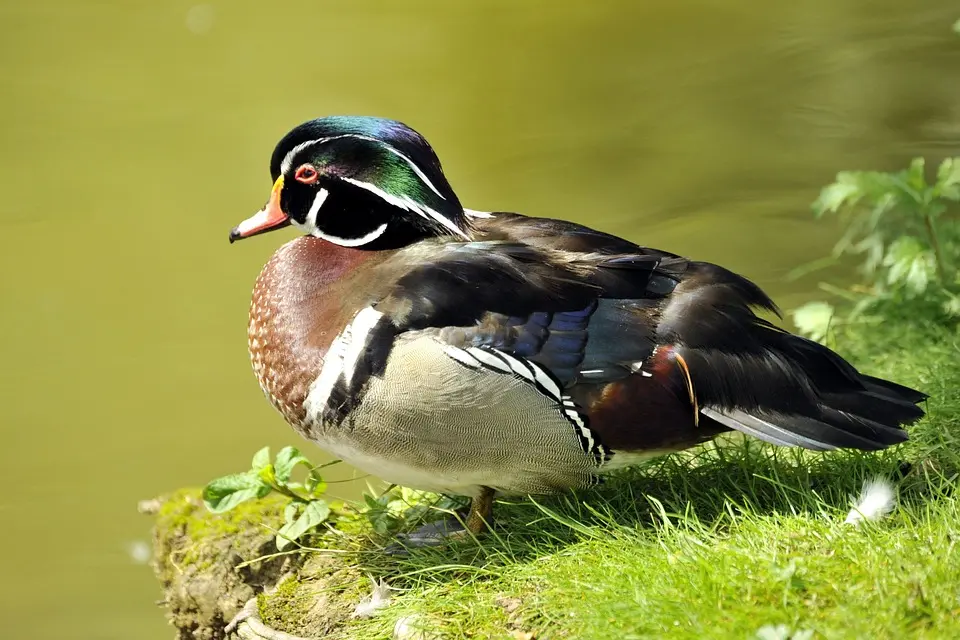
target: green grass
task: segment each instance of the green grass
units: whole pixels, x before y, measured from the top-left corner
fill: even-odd
[[[847,452],[816,454],[763,446],[735,436],[686,454],[670,456],[616,477],[597,489],[537,501],[519,500],[498,503],[496,532],[481,540],[414,552],[404,559],[366,551],[358,557],[365,571],[386,578],[396,589],[392,603],[372,619],[348,622],[350,637],[389,638],[397,619],[414,614],[423,626],[446,638],[534,638],[619,639],[660,637],[691,638],[960,638],[960,508],[955,490],[960,457],[960,350],[955,332],[897,322],[839,336],[837,348],[867,372],[919,387],[933,396],[927,403],[928,417],[911,429],[912,442],[878,454]],[[888,518],[856,528],[842,523],[865,479],[881,475],[898,483],[899,505]]]

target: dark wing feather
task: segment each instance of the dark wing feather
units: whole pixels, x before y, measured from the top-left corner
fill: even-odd
[[[446,242],[431,246],[426,243],[397,254],[396,259],[409,267],[376,306],[390,318],[395,332],[436,329],[445,341],[457,346],[492,346],[542,364],[567,386],[582,378],[581,371],[590,368],[589,380],[596,382],[630,375],[629,362],[644,359],[653,349],[648,323],[638,322],[645,310],[653,313],[656,301],[677,284],[677,273],[686,263],[682,259],[651,254],[611,254],[607,252],[575,252],[505,240],[460,243]],[[390,271],[392,264],[384,263],[383,271]]]
[[[398,252],[395,257],[403,268],[376,306],[391,321],[380,328],[384,341],[403,331],[430,329],[455,346],[492,346],[542,364],[567,387],[581,383],[605,383],[631,377],[639,363],[656,377],[650,386],[632,382],[630,388],[643,407],[664,400],[643,395],[649,388],[675,397],[670,402],[685,402],[688,396],[675,359],[682,358],[705,422],[735,429],[774,443],[817,449],[844,447],[875,449],[907,439],[902,427],[924,415],[916,403],[927,397],[918,391],[864,375],[826,347],[786,332],[754,314],[756,308],[778,313],[772,300],[752,282],[714,264],[694,262],[571,223],[505,214],[473,220],[476,242],[425,242]]]
[[[908,439],[901,425],[912,423],[924,415],[916,405],[925,395],[902,386],[862,375],[839,355],[824,346],[785,331],[754,315],[752,307],[776,311],[771,301],[751,282],[718,266],[691,262],[689,272],[666,304],[656,331],[658,343],[670,346],[657,355],[678,356],[685,362],[703,414],[722,424],[776,444],[788,444],[814,449],[850,448],[877,449]],[[660,369],[676,375],[676,366]]]

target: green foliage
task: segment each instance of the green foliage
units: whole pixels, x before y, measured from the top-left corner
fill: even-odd
[[[880,322],[880,316],[866,314],[908,304],[941,322],[951,322],[960,317],[960,279],[956,268],[960,260],[960,226],[951,211],[960,200],[960,158],[947,158],[940,164],[932,181],[928,182],[924,158],[915,158],[905,170],[896,172],[852,171],[839,173],[834,183],[825,187],[813,205],[817,218],[834,213],[845,226],[845,232],[833,250],[834,258],[850,255],[859,257],[863,282],[847,290],[821,285],[825,289],[854,304],[844,317],[838,317],[832,304],[821,301],[812,302],[794,312],[794,320],[800,331],[816,340],[825,340],[831,326],[864,322]]]
[[[277,532],[276,547],[281,551],[324,523],[332,524],[334,515],[339,528],[352,530],[358,521],[368,522],[374,533],[387,536],[422,521],[432,512],[447,511],[466,505],[464,500],[395,486],[377,497],[364,493],[362,505],[345,505],[340,502],[331,504],[323,498],[328,486],[320,473],[320,469],[340,461],[315,466],[296,448],[288,446],[281,450],[271,463],[269,447],[259,450],[253,457],[250,469],[242,473],[228,475],[213,480],[205,486],[202,496],[207,509],[213,513],[224,513],[247,501],[262,498],[272,493],[278,493],[290,499],[284,510],[284,523]],[[308,472],[302,483],[291,480],[296,466],[304,466]]]
[[[365,508],[363,512],[377,534],[388,534],[396,532],[426,518],[430,512],[448,511],[465,505],[465,500],[454,497],[449,497],[403,487],[395,487],[376,498],[368,494],[364,494]]]
[[[327,521],[331,511],[330,505],[322,498],[327,487],[318,471],[324,466],[315,466],[294,447],[289,446],[282,449],[271,464],[269,447],[264,447],[253,456],[250,469],[242,473],[228,475],[213,480],[204,487],[202,496],[207,509],[214,513],[224,513],[249,500],[263,498],[274,491],[291,499],[284,512],[285,523],[279,530],[276,537],[277,550],[282,550],[305,534]],[[302,483],[291,481],[294,468],[301,465],[308,468],[307,479]]]

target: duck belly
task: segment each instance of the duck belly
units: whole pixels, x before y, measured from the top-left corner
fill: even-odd
[[[539,494],[594,484],[602,461],[584,442],[583,431],[564,412],[565,406],[523,377],[481,367],[471,368],[451,355],[450,347],[432,336],[398,342],[391,352],[382,376],[371,377],[356,408],[339,424],[323,423],[319,409],[311,417],[310,438],[337,457],[362,470],[387,481],[419,489],[452,494],[475,496],[486,486],[505,493]]]

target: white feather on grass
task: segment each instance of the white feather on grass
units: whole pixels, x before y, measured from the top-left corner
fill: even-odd
[[[884,478],[876,477],[865,482],[861,491],[858,501],[848,514],[845,523],[857,526],[863,521],[875,521],[891,512],[896,502],[896,494],[893,484]]]
[[[353,617],[358,618],[366,618],[374,616],[379,610],[389,605],[391,598],[390,592],[391,588],[384,579],[376,580],[371,577],[373,576],[368,576],[373,584],[371,595],[367,598],[363,599],[356,607],[353,613]]]

